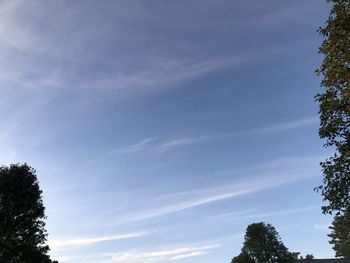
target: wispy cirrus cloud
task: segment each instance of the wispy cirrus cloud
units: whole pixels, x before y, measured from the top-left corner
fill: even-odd
[[[303,118],[301,119],[288,122],[281,123],[267,127],[264,127],[253,130],[255,133],[263,133],[278,132],[295,129],[305,127],[319,123],[319,118],[316,116],[314,117]]]
[[[176,48],[161,48],[163,52],[148,43],[153,39],[142,36],[145,28],[141,24],[131,32],[127,30],[132,22],[124,13],[137,13],[136,17],[144,17],[150,10],[142,10],[142,4],[138,5],[119,3],[110,4],[109,8],[114,11],[113,16],[116,20],[118,26],[113,26],[109,23],[102,23],[97,31],[95,22],[105,19],[94,12],[90,12],[90,18],[82,27],[77,27],[72,21],[81,14],[81,8],[85,8],[90,4],[74,5],[67,9],[65,3],[47,3],[43,5],[37,1],[30,2],[17,0],[3,1],[0,7],[1,21],[0,32],[0,44],[22,49],[29,54],[35,54],[35,67],[29,67],[19,58],[12,58],[14,68],[18,67],[22,69],[20,74],[15,74],[13,69],[1,68],[7,78],[20,86],[42,91],[49,89],[61,93],[76,90],[80,96],[84,95],[86,100],[106,99],[119,97],[123,98],[173,88],[187,81],[202,77],[223,69],[234,68],[238,66],[253,62],[265,57],[279,54],[285,50],[284,46],[262,47],[257,50],[246,50],[238,52],[223,53],[219,52],[197,53],[194,48],[197,44],[195,39],[180,43],[182,47],[180,51],[175,52]],[[118,59],[109,59],[114,49],[109,50],[98,48],[99,43],[104,41],[119,43],[122,47],[126,46],[133,50],[126,56],[118,54]],[[49,16],[44,11],[51,8],[58,10],[61,16]],[[161,17],[169,23],[180,23],[177,19],[170,21],[162,15],[152,17]],[[28,21],[26,11],[36,18]],[[98,70],[92,65],[102,65],[103,70]],[[47,22],[44,31],[41,27],[42,21]],[[81,61],[88,62],[89,67],[84,65]],[[141,39],[130,43],[130,39]],[[94,3],[89,7],[94,10]],[[62,40],[65,45],[58,45]],[[132,34],[125,37],[125,33]],[[104,33],[99,35],[98,30]],[[61,63],[57,63],[58,57]],[[105,36],[114,36],[109,38]],[[167,34],[167,30],[163,34]]]
[[[250,136],[262,134],[276,133],[285,131],[307,127],[318,123],[319,121],[318,117],[309,117],[291,121],[279,123],[269,126],[256,128],[243,131],[239,131],[230,133],[222,133],[202,135],[197,136],[193,137],[186,137],[178,138],[166,141],[163,139],[171,136],[156,136],[145,139],[137,143],[114,149],[112,152],[115,153],[132,153],[150,149],[160,150],[162,152],[178,147],[204,143],[208,143],[216,140],[237,138],[245,136]]]
[[[130,251],[117,253],[112,256],[112,260],[115,262],[129,262],[136,263],[141,262],[152,263],[171,260],[177,260],[204,255],[205,254],[213,252],[213,251],[221,246],[218,244],[210,244],[212,245],[190,246],[181,246],[151,251]]]
[[[0,45],[5,45],[13,48],[20,49],[25,49],[33,45],[33,38],[28,27],[18,22],[16,14],[20,9],[23,2],[19,0],[14,0],[10,1],[2,1],[0,4]]]
[[[113,150],[112,152],[114,155],[114,153],[118,154],[119,153],[123,154],[130,153],[138,152],[149,148],[153,146],[162,136],[157,136],[153,137],[147,138],[137,143],[123,147],[118,148]]]
[[[316,117],[310,117],[304,118],[287,122],[284,122],[269,126],[256,128],[244,131],[240,131],[229,133],[223,133],[203,135],[192,137],[179,138],[164,142],[158,145],[158,148],[164,151],[176,147],[184,146],[203,143],[210,142],[214,140],[235,138],[245,136],[250,136],[262,134],[274,133],[291,130],[310,126],[318,123],[319,119]]]
[[[309,207],[295,208],[296,209],[281,210],[268,212],[256,213],[256,209],[252,209],[246,210],[239,212],[229,213],[218,215],[216,215],[209,218],[216,220],[220,220],[222,219],[224,220],[229,219],[227,220],[238,219],[244,219],[263,218],[281,216],[286,215],[304,212],[307,211],[311,211],[321,208],[318,206],[307,206]]]
[[[82,238],[75,238],[59,240],[49,240],[48,244],[49,243],[51,250],[56,251],[63,250],[67,248],[78,247],[92,245],[98,243],[110,241],[122,240],[134,238],[142,237],[150,233],[148,232],[134,232],[136,233],[131,233],[115,235],[111,236],[86,237]]]
[[[158,196],[157,201],[162,200],[159,204],[149,209],[144,209],[137,212],[130,212],[120,216],[116,219],[110,221],[110,226],[139,221],[148,220],[180,212],[188,209],[192,209],[205,206],[217,202],[239,197],[282,186],[291,183],[312,178],[319,175],[314,173],[310,172],[310,164],[318,163],[319,157],[312,158],[286,158],[277,160],[264,164],[259,165],[254,169],[252,168],[245,171],[238,171],[238,173],[243,174],[243,179],[227,182],[222,186],[218,186],[210,188],[198,189],[194,189],[190,191],[175,193],[163,196]],[[314,207],[306,207],[304,208],[258,214],[250,214],[246,211],[247,215],[243,214],[233,216],[248,218],[252,216],[259,217],[265,217],[298,212],[316,208]],[[149,207],[148,203],[143,205]],[[272,173],[273,169],[276,172]]]
[[[90,22],[84,27],[77,29],[75,25],[71,23],[72,18],[80,14],[81,10],[74,5],[67,11],[62,4],[47,4],[43,7],[36,1],[29,3],[25,1],[14,0],[12,1],[3,1],[0,6],[0,47],[20,49],[29,54],[36,54],[37,59],[35,68],[31,67],[23,67],[24,62],[19,58],[12,58],[14,68],[18,67],[22,69],[20,74],[11,69],[1,68],[4,75],[8,81],[15,82],[17,86],[43,91],[47,89],[62,92],[76,90],[93,100],[93,97],[108,99],[112,94],[116,97],[128,97],[171,88],[182,83],[222,69],[233,67],[255,61],[260,57],[272,55],[280,51],[280,47],[269,47],[253,52],[241,52],[234,54],[215,54],[200,56],[194,54],[190,56],[179,56],[170,49],[160,55],[152,46],[141,43],[149,43],[148,39],[142,39],[139,44],[143,47],[142,58],[138,56],[119,56],[119,60],[109,61],[102,49],[95,49],[91,54],[91,46],[85,43],[92,42],[96,44],[91,38],[91,34],[96,34],[94,19],[102,19],[94,13]],[[87,69],[83,71],[79,61],[88,60],[95,64],[109,64],[108,69],[101,72],[94,70],[94,74]],[[129,42],[121,32],[106,24],[103,29],[110,35],[114,35],[113,41],[122,42],[128,46]],[[51,5],[61,11],[62,16],[47,18],[42,11]],[[46,26],[59,32],[59,34],[50,34],[51,30],[47,30],[45,35],[40,25],[41,19],[51,21]],[[41,12],[39,20],[28,21],[26,11],[30,12],[35,17],[36,12]],[[130,23],[127,18],[121,16],[119,23],[127,25]],[[56,42],[64,39],[68,41],[69,45],[58,46]],[[62,61],[69,63],[71,67],[57,63],[57,57]],[[110,5],[116,12],[120,12],[118,4]],[[129,5],[119,4],[129,10]],[[135,54],[139,54],[139,49],[135,47]],[[58,29],[54,24],[64,25]],[[191,47],[193,43],[188,43],[187,48]],[[45,57],[45,63],[40,57]],[[138,35],[136,30],[133,34]]]
[[[211,195],[203,196],[198,198],[194,198],[183,201],[176,203],[172,203],[165,205],[152,209],[143,211],[136,213],[131,213],[124,219],[122,218],[117,220],[116,223],[120,223],[136,221],[151,219],[175,213],[200,206],[203,206],[215,202],[231,198],[236,197],[255,192],[262,189],[262,186],[255,186],[251,185],[250,187],[248,186],[245,188],[240,187],[236,187],[236,189],[231,189],[231,191],[226,190],[226,193],[214,193]],[[202,190],[203,192],[208,191],[214,191],[212,189],[205,189],[207,190]],[[215,189],[214,192],[218,192],[223,189]]]
[[[213,252],[217,249],[221,247],[221,245],[217,243],[210,244],[183,244],[167,246],[151,249],[153,250],[135,250],[137,249],[132,250],[117,252],[109,252],[94,254],[76,255],[62,256],[58,255],[54,258],[59,260],[63,262],[73,262],[77,260],[84,260],[84,262],[102,262],[106,263],[119,262],[125,262],[136,263],[140,262],[145,263],[155,263],[165,261],[172,261],[179,260],[192,257],[196,257],[204,255]]]
[[[330,224],[315,224],[313,225],[314,229],[321,230],[329,230],[329,228]]]
[[[176,139],[160,144],[158,147],[162,150],[168,149],[173,147],[184,146],[189,145],[202,143],[207,142],[211,140],[223,138],[229,136],[226,134],[219,134],[215,135],[207,135],[195,137],[181,138]]]

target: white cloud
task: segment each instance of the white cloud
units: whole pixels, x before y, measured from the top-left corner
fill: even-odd
[[[256,171],[249,170],[238,172],[243,175],[240,180],[232,182],[227,182],[222,186],[194,190],[186,192],[175,193],[170,195],[156,198],[159,200],[163,200],[159,205],[147,210],[142,210],[136,213],[132,212],[126,215],[118,216],[116,220],[111,221],[111,226],[129,222],[152,219],[194,208],[229,199],[259,192],[264,190],[281,186],[290,183],[302,180],[306,180],[319,175],[311,172],[307,166],[310,162],[317,163],[318,158],[291,158],[289,159],[283,159],[264,165],[259,165]],[[271,216],[286,213],[290,213],[312,209],[312,207],[295,210],[290,210],[268,213],[254,216]],[[282,171],[275,175],[269,173],[272,168]],[[292,170],[284,168],[291,166],[295,168]],[[144,206],[150,206],[145,203]]]
[[[175,256],[169,259],[171,260],[175,260],[184,259],[186,258],[199,256],[209,253],[206,251],[194,251],[194,252],[182,254]]]
[[[152,142],[153,143],[161,138],[161,136],[156,136],[154,137],[147,138],[139,142],[134,144],[119,148],[113,150],[112,152],[115,153],[120,153],[124,154],[127,153],[131,153],[141,151],[146,149],[152,146]]]
[[[239,212],[229,213],[219,215],[211,217],[213,219],[230,219],[228,220],[237,219],[246,219],[259,218],[272,217],[291,214],[298,213],[315,210],[321,208],[318,206],[310,206],[308,207],[298,208],[294,209],[282,210],[269,212],[259,213],[250,213],[255,210],[253,209],[247,210]]]
[[[182,138],[176,139],[160,144],[158,147],[162,150],[168,149],[173,147],[184,146],[188,145],[201,143],[209,141],[213,139],[221,138],[227,136],[225,135],[205,135],[207,136],[202,136],[187,138]]]
[[[76,238],[61,240],[49,240],[48,244],[50,245],[51,250],[56,251],[61,250],[66,248],[85,246],[91,245],[97,243],[111,241],[121,240],[133,238],[142,237],[146,235],[148,233],[144,232],[138,232],[134,233],[130,233],[111,236],[102,236],[90,238]]]
[[[73,260],[73,259],[77,257],[67,256],[58,256],[53,258],[55,259],[53,260],[56,260],[60,262],[69,262]]]
[[[145,263],[154,263],[162,261],[170,261],[184,259],[186,258],[199,256],[210,253],[216,250],[220,245],[216,243],[214,244],[199,244],[183,245],[185,244],[163,247],[152,250],[133,250],[120,252],[77,255],[62,256],[62,255],[53,256],[54,259],[57,259],[63,262],[73,262],[83,260],[83,262],[102,262],[106,263],[117,262],[127,262],[136,263],[140,262]]]
[[[262,186],[256,186],[252,185],[244,188],[238,189],[238,187],[234,187],[232,190],[222,194],[216,194],[210,195],[195,199],[189,200],[183,202],[166,205],[155,209],[144,211],[140,213],[134,214],[130,214],[125,220],[129,222],[132,221],[142,220],[155,218],[161,216],[170,214],[182,211],[188,209],[209,204],[210,203],[227,199],[247,194],[261,190]],[[215,189],[214,192],[218,192],[219,189]],[[212,189],[206,189],[209,191],[213,191]]]
[[[318,230],[329,230],[329,228],[330,224],[314,224],[314,226],[313,227]]]
[[[17,21],[17,14],[23,2],[24,1],[18,0],[6,0],[1,2],[0,7],[0,44],[4,44],[11,47],[19,49],[24,49],[32,45],[34,40],[30,32],[29,28],[22,24]]]
[[[260,128],[255,130],[256,133],[266,133],[277,132],[295,129],[304,127],[312,125],[319,123],[319,118],[317,117],[311,117],[307,118],[304,118],[297,120],[289,122],[282,123],[274,125],[267,127]]]
[[[257,214],[246,215],[239,217],[242,218],[255,218],[268,217],[272,217],[276,216],[292,214],[297,213],[313,210],[320,209],[320,207],[318,206],[309,206],[311,207],[306,207],[294,209],[285,210],[269,212],[265,213]]]
[[[221,246],[218,244],[212,244],[214,245],[190,246],[182,246],[165,249],[158,250],[154,251],[131,251],[118,253],[112,256],[113,261],[118,262],[129,262],[136,263],[140,262],[144,263],[159,262],[167,260],[177,260],[186,258],[191,257],[200,256],[211,252]]]
[[[111,54],[106,54],[99,49],[93,49],[85,44],[91,40],[93,34],[97,40],[99,35],[96,30],[95,25],[91,25],[78,29],[71,23],[72,15],[80,15],[80,10],[76,8],[68,9],[60,9],[62,16],[53,16],[53,18],[46,18],[49,22],[46,26],[59,32],[59,34],[51,34],[49,30],[41,30],[39,21],[27,23],[23,22],[26,12],[33,13],[44,11],[38,3],[29,3],[25,1],[14,0],[4,1],[0,8],[0,41],[12,47],[20,48],[36,54],[39,62],[42,55],[46,60],[45,65],[37,64],[33,73],[33,65],[23,67],[23,61],[17,59],[12,59],[14,64],[23,69],[20,75],[14,70],[4,68],[2,73],[20,86],[42,91],[52,89],[57,91],[78,90],[85,95],[87,100],[106,99],[113,97],[128,97],[171,88],[184,82],[201,77],[216,71],[245,64],[265,56],[272,55],[280,51],[279,47],[262,48],[258,51],[238,52],[234,54],[210,54],[200,56],[195,52],[188,56],[182,56],[174,53],[172,49],[160,54],[152,47],[145,46],[141,58],[137,55],[139,50],[128,50],[129,56],[121,56],[111,62],[108,58]],[[102,72],[77,72],[71,69],[82,68],[79,62],[87,59],[87,54],[93,57],[92,62],[96,64],[109,62],[110,68]],[[109,34],[114,36],[119,35],[113,41],[118,42],[126,41],[119,31],[107,24],[100,24]],[[70,69],[57,63],[57,59],[71,65]],[[64,45],[56,44],[64,39]],[[54,25],[61,24],[61,28]],[[186,44],[191,47],[191,42]],[[141,39],[140,44],[145,40]]]
[[[174,147],[184,146],[208,142],[215,140],[227,138],[233,138],[245,136],[257,135],[267,133],[272,133],[279,132],[301,128],[313,125],[319,122],[318,117],[310,117],[308,118],[304,118],[288,122],[279,123],[274,125],[242,131],[230,133],[215,134],[198,136],[194,137],[182,138],[175,139],[170,141],[161,143],[158,147],[162,150],[166,150],[170,149]]]
[[[94,96],[103,97],[103,96],[113,94],[121,98],[149,93],[173,88],[180,84],[190,80],[195,79],[220,70],[245,64],[257,59],[262,56],[270,55],[276,51],[269,48],[258,53],[250,52],[243,54],[237,54],[225,56],[210,56],[202,58],[195,57],[189,58],[175,57],[171,54],[163,57],[159,57],[155,62],[153,58],[154,54],[149,54],[150,57],[145,61],[145,69],[141,69],[137,71],[123,72],[117,72],[113,71],[113,74],[94,77],[94,79],[79,79],[77,84],[73,87],[92,92]]]
[[[194,144],[207,143],[216,140],[228,138],[233,138],[245,136],[249,136],[267,133],[272,133],[279,132],[301,128],[313,125],[319,122],[318,117],[310,117],[308,118],[303,118],[296,120],[288,122],[284,122],[269,126],[265,127],[257,128],[249,130],[230,133],[223,133],[203,135],[194,137],[180,138],[175,139],[167,141],[162,141],[160,140],[166,136],[156,136],[144,139],[140,142],[130,145],[123,147],[118,148],[112,152],[117,153],[131,153],[149,149],[158,148],[162,152],[169,150],[176,147],[192,145]]]

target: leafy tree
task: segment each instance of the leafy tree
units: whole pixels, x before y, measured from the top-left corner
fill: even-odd
[[[329,228],[331,229],[331,233],[328,236],[332,239],[328,242],[333,245],[333,248],[336,252],[336,257],[341,257],[350,258],[350,212],[348,209],[343,215],[339,215],[335,216],[331,226]]]
[[[319,134],[321,139],[325,139],[325,147],[330,147],[336,151],[333,156],[321,163],[324,177],[323,184],[316,189],[321,192],[326,205],[322,207],[324,213],[331,213],[342,214],[350,205],[350,97],[350,0],[326,0],[332,4],[332,8],[325,27],[319,29],[319,33],[324,37],[322,44],[319,49],[319,53],[324,56],[323,62],[319,69],[315,72],[322,77],[321,85],[325,88],[323,93],[316,94],[315,99],[319,103],[320,125]]]
[[[290,263],[294,261],[292,254],[288,250],[281,241],[277,231],[272,225],[261,222],[262,223],[255,223],[248,226],[246,231],[244,244],[240,255],[232,259],[232,263]]]
[[[314,258],[315,257],[311,254],[307,254],[305,257],[306,260],[313,260]]]
[[[45,210],[42,199],[42,192],[40,189],[35,170],[26,164],[18,165],[0,166],[0,262],[17,263],[17,262],[26,263],[50,263],[52,262],[47,254],[50,248],[45,243],[47,235],[45,228]]]

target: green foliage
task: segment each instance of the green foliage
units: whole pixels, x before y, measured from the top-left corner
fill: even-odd
[[[324,213],[331,213],[342,214],[350,205],[350,99],[350,1],[346,0],[329,0],[328,2],[332,3],[332,8],[325,27],[319,29],[319,33],[325,38],[318,52],[324,56],[323,62],[319,69],[315,72],[322,77],[321,86],[325,88],[324,92],[316,95],[315,98],[319,104],[320,122],[320,127],[319,132],[320,138],[325,139],[325,147],[331,147],[335,149],[334,155],[325,161],[321,163],[324,177],[323,184],[316,189],[321,192],[327,204],[322,207]]]
[[[315,257],[311,254],[307,254],[305,257],[306,260],[313,260],[314,258]]]
[[[337,257],[341,257],[350,258],[350,212],[348,209],[343,215],[339,215],[335,216],[331,226],[329,228],[331,229],[331,233],[328,236],[332,239],[328,242],[333,245],[333,249],[335,250],[336,254]]]
[[[240,253],[240,254],[232,259],[231,263],[254,263],[254,262],[247,253],[243,252]]]
[[[242,249],[240,255],[232,259],[232,263],[290,263],[294,261],[292,254],[288,250],[281,241],[277,231],[272,225],[261,222],[262,223],[255,223],[248,226],[246,231],[244,244]]]
[[[0,166],[0,262],[4,262],[15,263],[19,262],[32,263],[50,263],[52,262],[47,254],[50,248],[45,243],[47,235],[45,228],[45,209],[42,200],[42,191],[40,190],[38,181],[34,169],[25,164],[23,165]]]

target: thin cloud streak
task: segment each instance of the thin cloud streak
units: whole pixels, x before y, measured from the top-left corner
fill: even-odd
[[[33,38],[30,33],[28,29],[24,26],[19,24],[16,20],[16,16],[15,15],[22,3],[22,1],[16,0],[9,1],[2,1],[0,5],[0,44],[12,47],[13,48],[22,50],[26,49],[33,44]]]
[[[272,212],[259,214],[242,216],[241,218],[256,218],[267,217],[271,217],[285,215],[297,213],[314,210],[319,209],[319,206],[310,206],[312,207],[307,207],[296,209],[285,210]]]
[[[145,262],[149,263],[154,262],[160,262],[166,260],[178,260],[190,257],[200,256],[212,252],[221,246],[218,244],[212,244],[214,245],[194,246],[190,246],[186,247],[182,246],[178,247],[153,251],[140,252],[136,251],[124,252],[118,253],[112,256],[112,260],[115,262],[133,262],[131,263]]]
[[[162,152],[170,149],[175,147],[186,146],[190,145],[210,142],[214,140],[229,138],[236,138],[246,136],[259,135],[259,134],[280,132],[290,130],[306,127],[319,123],[318,117],[310,117],[293,121],[280,123],[275,125],[248,130],[244,131],[240,131],[231,133],[223,133],[219,134],[205,135],[194,137],[180,138],[164,142],[158,142],[163,138],[167,136],[156,136],[144,139],[140,142],[127,146],[118,148],[112,151],[114,153],[132,153],[141,151],[149,149],[157,148],[161,150]]]
[[[302,180],[306,180],[315,176],[316,175],[310,174],[292,175],[284,176],[280,175],[276,176],[267,176],[263,178],[255,177],[248,180],[229,184],[222,187],[211,188],[196,190],[175,195],[178,198],[186,198],[186,200],[177,202],[171,201],[167,204],[153,209],[142,211],[138,213],[131,213],[123,218],[119,218],[111,224],[111,226],[137,221],[148,220],[194,208],[229,199],[259,192],[268,189],[280,186]]]
[[[186,253],[188,254],[183,254],[175,256],[174,257],[169,259],[170,260],[177,260],[184,259],[186,258],[199,256],[204,255],[210,252],[206,251],[194,251],[196,252]]]
[[[298,120],[276,124],[271,126],[258,128],[244,131],[240,131],[231,133],[218,134],[198,136],[198,137],[181,138],[166,142],[163,143],[158,146],[161,150],[165,150],[170,149],[174,147],[183,146],[208,142],[219,139],[231,138],[256,135],[267,133],[272,133],[279,132],[301,128],[313,125],[319,122],[319,119],[316,117],[311,117],[309,118],[303,118]]]
[[[152,147],[152,143],[156,142],[156,141],[165,136],[157,136],[153,137],[147,138],[139,142],[132,145],[127,146],[119,148],[113,150],[112,153],[123,154],[138,152],[146,149],[150,147]]]
[[[241,213],[229,213],[211,217],[213,219],[230,219],[228,220],[237,219],[244,219],[261,218],[279,216],[297,213],[319,209],[319,206],[311,206],[307,207],[293,209],[276,211],[264,213],[256,214],[249,213],[249,211],[251,211],[254,209],[244,211]]]
[[[167,142],[163,143],[160,145],[158,147],[163,150],[173,147],[184,146],[188,145],[197,144],[210,141],[210,140],[222,138],[227,137],[227,135],[220,134],[222,135],[209,135],[196,137],[188,138],[183,138],[177,139]]]
[[[258,60],[263,57],[275,55],[284,51],[285,47],[278,46],[261,48],[255,51],[251,50],[234,54],[209,54],[205,56],[194,54],[190,56],[180,56],[171,49],[161,55],[153,50],[153,46],[144,48],[141,63],[139,58],[136,63],[131,57],[122,57],[110,64],[109,71],[97,74],[89,74],[89,72],[81,71],[76,72],[70,68],[57,64],[57,56],[62,61],[73,64],[77,61],[86,59],[86,54],[91,54],[91,46],[82,43],[90,43],[92,34],[96,34],[95,24],[77,29],[71,23],[71,16],[80,15],[80,9],[74,8],[67,12],[61,5],[57,5],[62,14],[59,18],[55,17],[54,21],[62,26],[65,30],[60,31],[59,40],[65,37],[71,41],[69,46],[60,47],[56,44],[58,39],[56,34],[44,34],[38,25],[34,23],[22,23],[23,10],[27,9],[40,13],[44,8],[38,3],[28,3],[24,1],[13,0],[4,2],[0,7],[0,14],[4,14],[1,20],[0,33],[7,38],[0,38],[0,44],[5,44],[15,48],[19,48],[29,53],[37,53],[40,49],[40,54],[47,57],[49,67],[40,64],[41,75],[34,78],[29,66],[25,68],[20,76],[11,76],[12,72],[5,69],[11,80],[23,86],[38,90],[52,89],[58,92],[66,92],[68,88],[84,92],[87,100],[93,101],[113,97],[127,97],[172,88],[187,81],[201,77],[220,70],[232,68]],[[122,32],[115,32],[114,27],[106,25],[105,30],[115,37],[114,41],[126,41]],[[101,51],[94,55],[94,63],[101,63],[100,58],[104,55]],[[50,22],[47,26],[56,29]],[[187,43],[188,47],[192,47],[192,43]],[[23,61],[17,61],[21,65]]]
[[[112,236],[103,236],[91,238],[80,238],[61,240],[53,240],[48,242],[50,246],[51,250],[55,251],[62,250],[68,247],[83,246],[94,245],[92,244],[103,242],[121,240],[142,237],[148,234],[148,232],[135,232],[137,233],[132,233],[116,235]]]
[[[154,61],[154,54],[149,54],[148,60],[146,58],[147,70],[140,70],[136,72],[123,72],[116,76],[116,71],[111,75],[100,77],[94,77],[94,79],[87,78],[74,80],[76,83],[73,85],[66,83],[63,78],[59,85],[60,89],[64,89],[69,86],[88,93],[88,100],[92,102],[99,100],[104,100],[110,98],[119,99],[123,99],[136,96],[158,92],[167,89],[173,89],[179,87],[184,83],[226,69],[233,69],[239,66],[255,61],[264,56],[270,56],[282,52],[280,47],[268,48],[257,52],[242,54],[233,54],[225,56],[213,55],[209,57],[200,58],[196,57],[189,59],[190,58],[174,57],[169,54],[169,57],[160,58]],[[54,82],[57,83],[57,77],[55,76]],[[72,79],[70,76],[65,78]],[[38,85],[35,82],[33,86]],[[45,81],[50,83],[50,80]]]
[[[289,130],[306,127],[309,126],[319,123],[319,118],[317,117],[308,117],[310,118],[305,118],[289,122],[282,123],[268,127],[262,128],[255,130],[255,132],[260,133],[264,133],[277,132]]]
[[[321,230],[329,230],[330,224],[320,224],[322,225],[318,224],[314,224],[314,229]]]
[[[227,199],[251,193],[258,190],[255,188],[247,188],[249,189],[238,190],[231,192],[206,197],[187,201],[173,204],[161,207],[156,209],[143,212],[139,214],[131,214],[124,220],[129,222],[150,219],[170,214],[182,211],[188,209],[209,204],[210,203]]]
[[[145,263],[154,263],[164,261],[168,261],[179,260],[191,257],[195,257],[199,256],[213,252],[222,245],[215,243],[213,244],[205,244],[207,245],[199,244],[181,245],[177,245],[151,250],[133,250],[120,252],[92,254],[75,256],[74,255],[68,256],[57,256],[56,258],[64,262],[73,262],[78,259],[82,259],[86,262],[104,262],[108,263],[115,262],[129,262],[136,263],[140,262]]]

